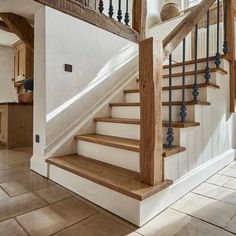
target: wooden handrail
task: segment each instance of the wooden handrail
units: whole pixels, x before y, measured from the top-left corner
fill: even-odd
[[[214,3],[217,0],[204,0],[188,14],[168,36],[164,39],[163,44],[164,49],[163,50],[165,60],[183,40],[193,29],[207,12]]]

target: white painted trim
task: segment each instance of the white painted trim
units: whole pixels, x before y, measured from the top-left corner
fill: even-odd
[[[32,170],[41,175],[47,177],[48,175],[48,164],[45,162],[43,162],[39,159],[33,156],[31,159],[30,166],[31,170]]]
[[[188,173],[174,182],[171,186],[164,190],[141,202],[122,194],[105,187],[81,177],[54,166],[50,166],[50,179],[60,184],[81,196],[94,203],[123,218],[138,226],[141,226],[146,223],[177,200],[213,175],[226,166],[235,159],[235,149],[231,149],[216,158]]]

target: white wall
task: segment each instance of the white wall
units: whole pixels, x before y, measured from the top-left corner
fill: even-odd
[[[14,77],[14,49],[10,47],[0,45],[0,102],[12,102],[17,101],[17,97],[16,90],[14,86],[14,82],[12,80]]]
[[[34,159],[44,163],[43,159],[46,155],[45,150],[48,146],[53,145],[57,142],[58,137],[63,136],[76,123],[80,122],[87,113],[95,109],[97,103],[110,93],[111,89],[127,76],[131,72],[137,69],[137,45],[108,32],[55,10],[47,7],[37,12],[35,18],[35,37],[36,41],[35,56],[35,116],[34,120],[35,128],[35,134],[40,134],[41,141],[40,144],[34,143]],[[72,64],[73,68],[73,73],[64,72],[64,64]],[[46,170],[46,166],[40,173],[44,174]],[[38,163],[34,166],[39,166]]]

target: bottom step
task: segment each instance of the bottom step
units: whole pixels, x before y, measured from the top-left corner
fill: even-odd
[[[54,157],[47,160],[47,163],[54,165],[72,173],[92,181],[103,186],[111,189],[121,193],[137,200],[141,201],[157,193],[171,185],[172,181],[167,180],[162,182],[155,186],[150,186],[146,184],[141,183],[139,179],[139,173],[118,167],[105,163],[88,158],[77,155],[67,155],[69,156],[58,157]]]

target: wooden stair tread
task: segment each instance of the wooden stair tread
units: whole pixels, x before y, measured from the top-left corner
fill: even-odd
[[[140,106],[140,103],[128,103],[122,102],[124,103],[120,102],[122,103],[112,103],[108,104],[112,107],[115,106]],[[186,105],[210,105],[210,102],[200,101],[186,101],[186,103],[185,101]],[[182,101],[173,101],[172,104],[174,106],[178,106],[182,104]],[[162,102],[163,107],[164,106],[168,106],[169,104],[169,102]]]
[[[123,138],[119,137],[111,136],[96,134],[89,134],[87,135],[79,135],[75,136],[75,139],[78,140],[90,142],[103,145],[112,147],[117,148],[128,150],[130,151],[139,152],[139,140]],[[167,148],[164,144],[163,149],[163,157],[167,157],[184,151],[187,150],[183,147],[175,146],[172,148]]]
[[[214,68],[210,69],[210,71],[211,73],[218,72],[224,75],[228,74],[227,71],[223,70],[225,69],[219,68]],[[172,74],[172,78],[175,78],[183,76],[183,73],[181,72],[179,73],[174,73]],[[188,71],[184,74],[187,76],[194,75],[195,73],[195,71]],[[205,72],[205,70],[199,70],[198,69],[197,74],[204,74]],[[163,79],[168,79],[169,77],[168,73],[167,75],[166,73],[164,76],[163,74]],[[139,82],[139,79],[136,79],[137,82]]]
[[[95,160],[77,155],[69,155],[67,156],[57,157],[53,157],[47,160],[47,163],[51,164],[82,177],[116,191],[136,199],[140,201],[145,199],[157,193],[171,185],[172,181],[167,180],[158,184],[155,186],[151,186],[140,182],[139,173],[125,169]]]
[[[197,85],[199,86],[197,87],[201,88],[210,87],[219,89],[221,87],[217,85],[212,83],[202,83]],[[128,89],[124,90],[125,95],[126,94],[131,93],[138,93],[141,91],[138,89]],[[182,85],[178,85],[176,86],[172,86],[172,90],[180,90],[182,89]],[[192,89],[194,86],[194,84],[189,84],[184,87],[187,89]],[[169,90],[169,86],[164,86],[166,87],[162,87],[163,92],[164,91]]]
[[[179,63],[173,63],[171,67],[173,67],[171,68],[181,66],[184,64],[181,62],[177,62]],[[185,62],[185,65],[195,64],[195,59],[191,60],[189,60]],[[206,58],[200,58],[196,61],[199,63],[206,62]],[[221,54],[221,59],[225,59],[229,60],[227,56],[223,54],[222,56]],[[211,56],[213,57],[209,57],[209,61],[215,61],[215,56]],[[169,67],[169,65],[165,65],[164,64],[163,69],[168,69]]]
[[[130,124],[134,124],[139,125],[140,123],[140,119],[135,119],[119,118],[104,117],[100,118],[95,118],[94,121],[99,122],[115,123]],[[173,121],[172,124],[173,128],[183,128],[199,126],[201,124],[198,122],[185,122]],[[168,127],[168,121],[163,121],[163,127]]]
[[[222,74],[227,74],[227,71],[223,70],[225,69],[219,68],[212,68],[211,67],[210,72],[214,73],[212,72],[218,72]],[[183,75],[183,73],[181,72],[179,73],[174,73],[172,74],[172,78],[179,77]],[[188,71],[184,74],[187,76],[192,75],[196,74],[195,73],[194,69],[193,71]],[[197,74],[205,74],[205,70],[199,70],[198,69]],[[163,77],[164,79],[169,78],[169,77],[168,73],[167,75],[163,75]]]

